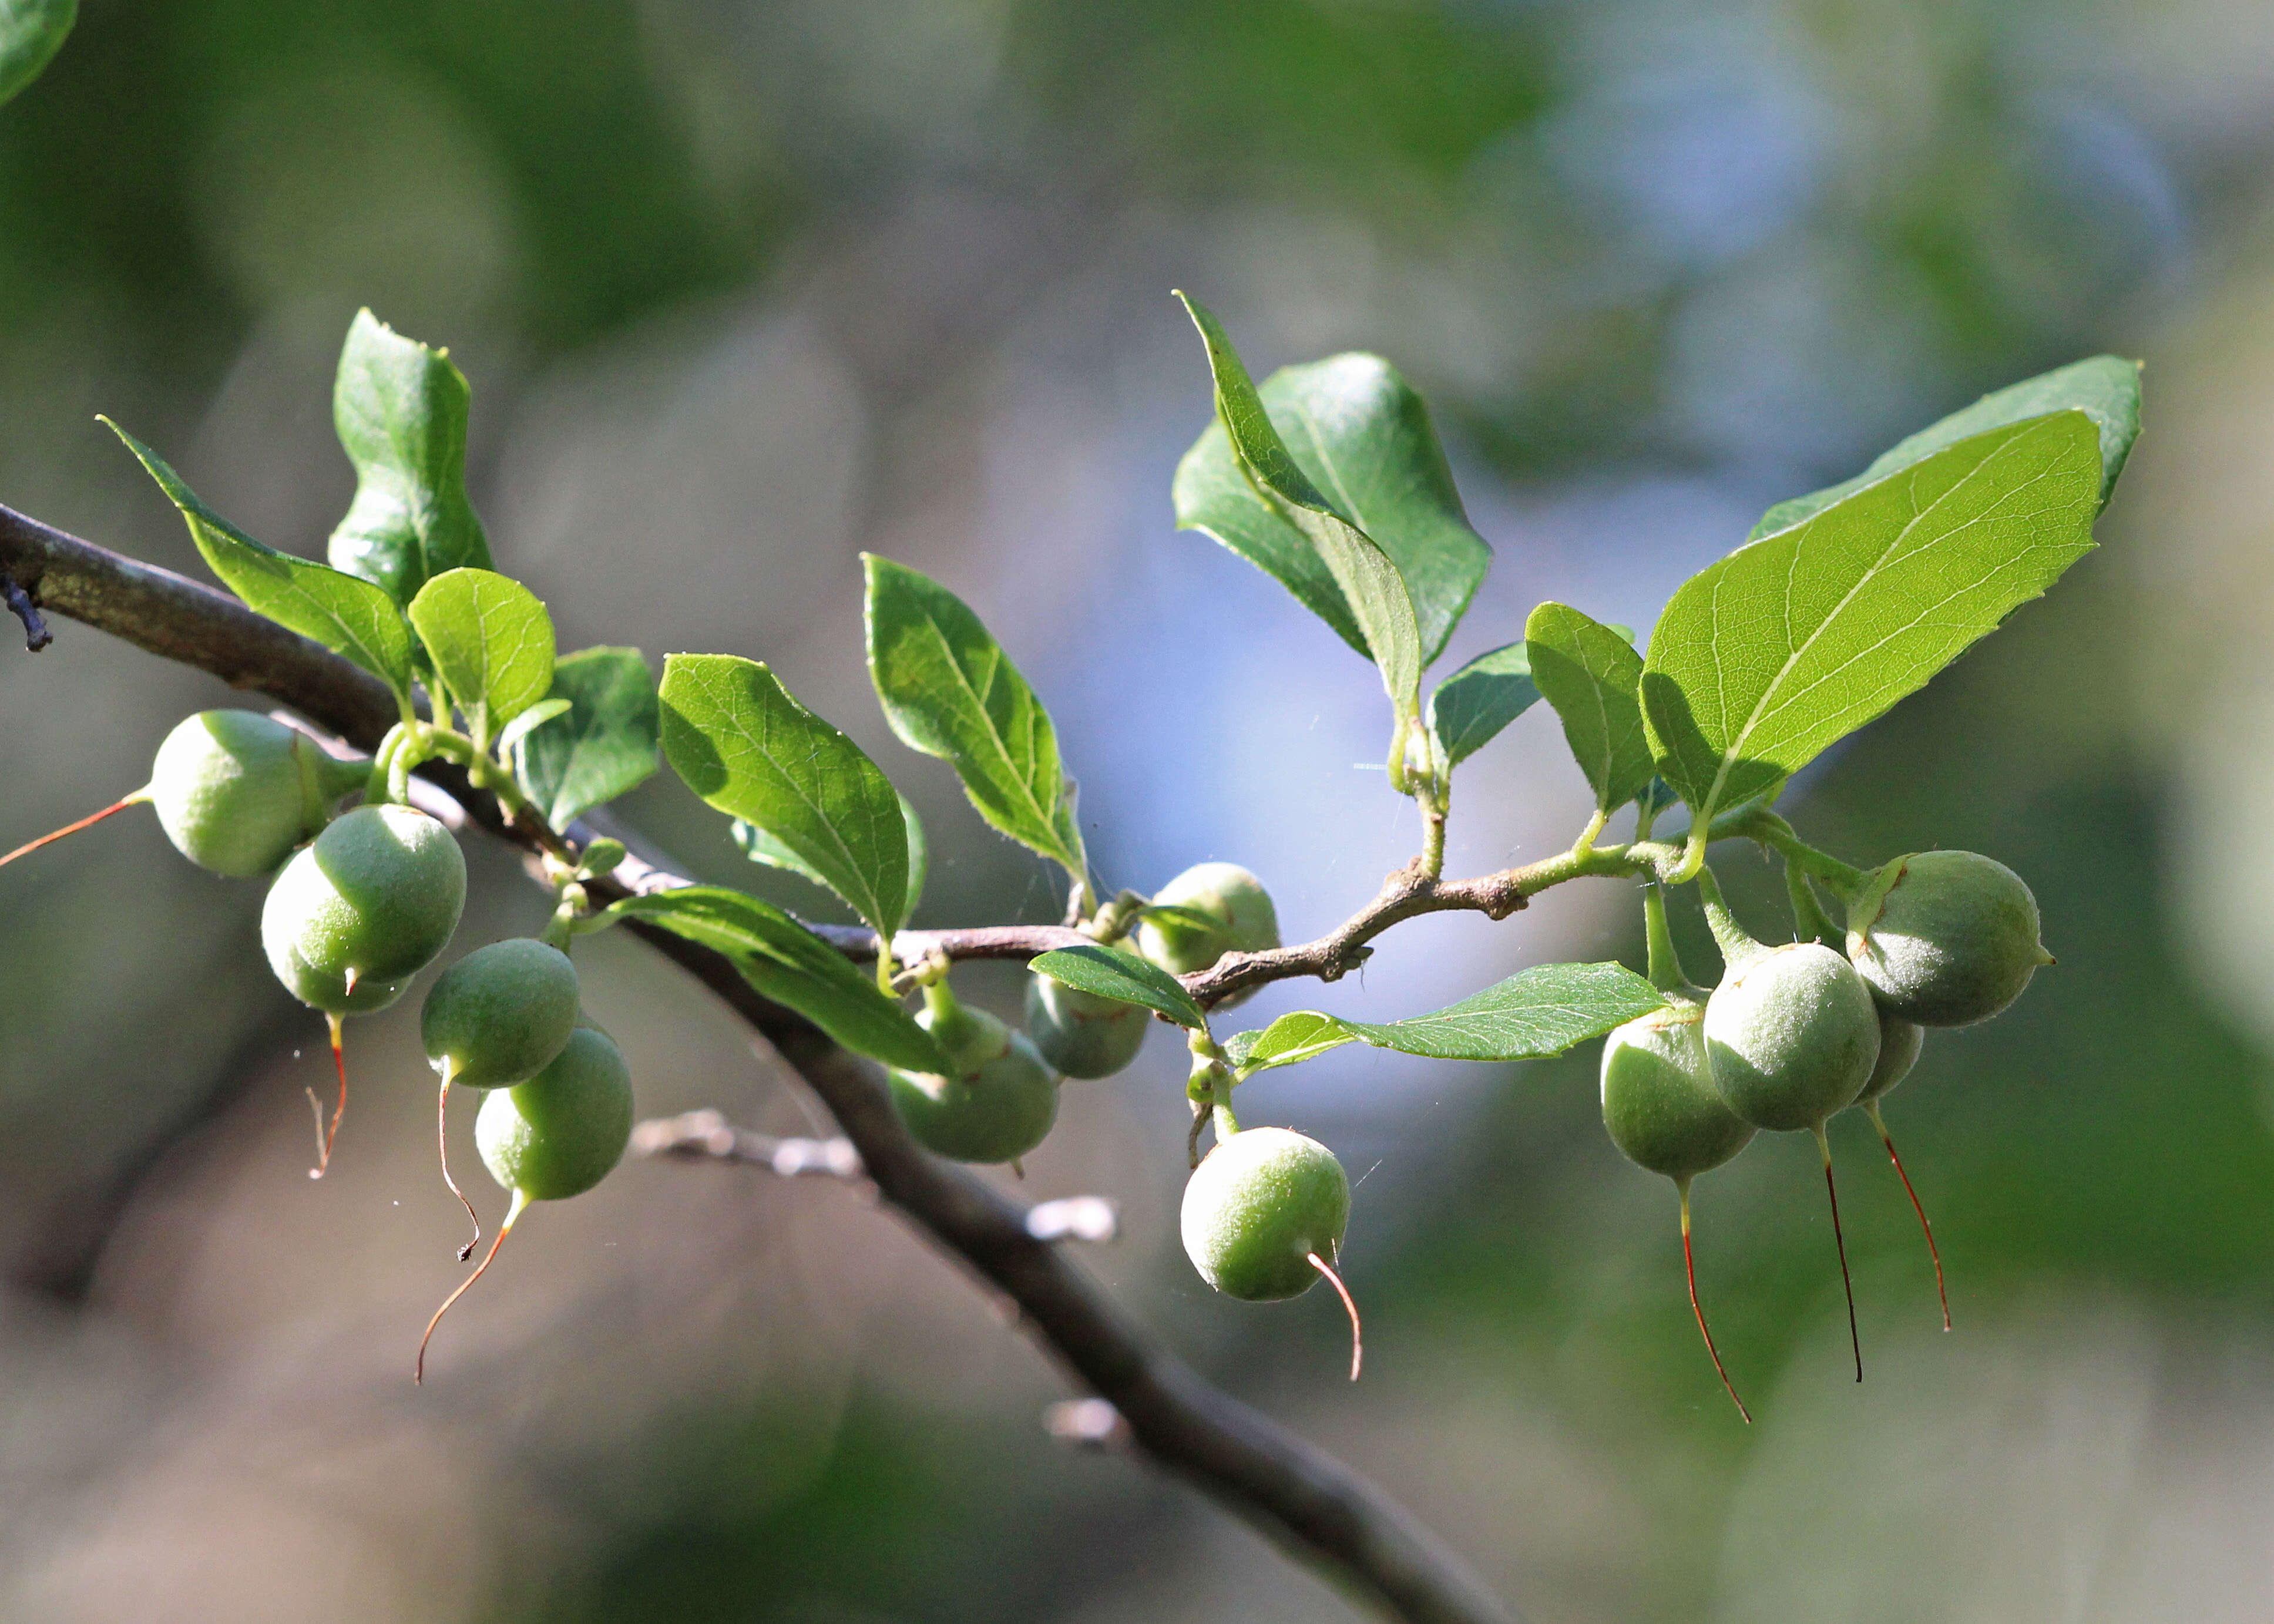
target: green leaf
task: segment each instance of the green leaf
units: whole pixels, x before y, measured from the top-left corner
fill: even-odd
[[[883,993],[867,974],[787,914],[747,894],[722,887],[696,886],[628,898],[606,910],[609,916],[643,919],[725,955],[758,992],[802,1014],[840,1045],[892,1066],[933,1074],[949,1074],[954,1069],[946,1054],[903,1006]]]
[[[1643,679],[1644,710],[1660,772],[1689,805],[1700,831],[1715,814],[1766,793],[1825,748],[1910,694],[2090,550],[2103,471],[2097,427],[2082,411],[2066,411],[1964,440],[1780,531],[1743,546],[1682,585],[1653,632]]]
[[[1160,967],[1124,950],[1096,943],[1048,951],[1029,961],[1028,968],[1086,992],[1150,1009],[1187,1028],[1206,1030],[1206,1017],[1181,984]]]
[[[1638,797],[1655,777],[1655,767],[1638,697],[1644,661],[1620,629],[1600,623],[1572,607],[1552,602],[1539,605],[1526,621],[1526,639],[1533,680],[1557,712],[1571,752],[1594,790],[1599,809],[1608,814]]]
[[[1402,1021],[1377,1024],[1344,1019],[1340,1024],[1371,1044],[1419,1056],[1477,1061],[1511,1061],[1550,1056],[1663,1006],[1666,998],[1647,980],[1615,963],[1547,965],[1530,968],[1442,1011]]]
[[[1402,732],[1420,723],[1419,676],[1425,661],[1415,604],[1396,563],[1346,515],[1337,512],[1292,457],[1218,320],[1205,307],[1178,293],[1204,340],[1214,380],[1219,423],[1241,472],[1258,497],[1307,539],[1329,571],[1360,636],[1356,644],[1376,663]]]
[[[549,695],[555,658],[554,630],[546,605],[525,586],[500,573],[463,567],[434,576],[420,589],[408,608],[409,620],[422,639],[435,672],[463,713],[478,744],[486,749],[499,728]]]
[[[1072,786],[1063,772],[1053,726],[1042,703],[976,616],[954,595],[915,570],[871,554],[862,554],[867,579],[865,614],[870,668],[883,709],[896,734],[911,748],[951,763],[973,804],[990,825],[1065,868],[1078,885],[1087,883],[1087,865]]]
[[[1357,1034],[1337,1019],[1317,1011],[1299,1011],[1283,1015],[1266,1028],[1236,1033],[1224,1045],[1227,1059],[1239,1081],[1262,1071],[1304,1062],[1354,1041]]]
[[[499,733],[494,747],[501,756],[510,753],[529,733],[544,723],[568,712],[574,707],[567,698],[549,697],[522,711]]]
[[[630,791],[655,772],[658,763],[658,701],[654,680],[640,650],[601,645],[560,658],[553,666],[552,696],[570,702],[568,711],[534,727],[513,749],[516,778],[551,827],[561,831],[586,812]]]
[[[36,79],[60,49],[76,20],[78,0],[0,0],[0,104],[4,104]]]
[[[660,694],[663,748],[675,771],[706,804],[759,828],[792,861],[786,865],[833,891],[882,936],[889,936],[907,915],[909,846],[900,796],[880,770],[848,737],[796,702],[765,665],[735,656],[675,654],[668,657]]]
[[[1426,720],[1438,743],[1438,753],[1447,769],[1475,753],[1540,697],[1525,643],[1516,643],[1499,647],[1476,658],[1441,681],[1429,698]]]
[[[770,832],[746,820],[736,818],[730,826],[730,834],[737,846],[750,861],[794,873],[825,890],[833,890],[828,880]],[[902,795],[900,803],[907,834],[908,865],[907,903],[893,930],[907,928],[919,901],[928,871],[928,847],[922,823],[912,804]]]
[[[1314,487],[1331,500],[1334,511],[1371,538],[1396,564],[1412,598],[1426,665],[1439,655],[1490,566],[1491,550],[1471,527],[1423,400],[1389,363],[1374,355],[1352,353],[1279,370],[1261,387],[1260,398],[1284,446]],[[1179,463],[1171,489],[1178,525],[1205,533],[1274,576],[1363,655],[1367,644],[1336,580],[1305,533],[1250,484],[1221,419],[1205,432]]]
[[[1901,440],[1859,475],[1835,485],[1781,502],[1769,509],[1747,539],[1753,539],[1788,528],[1850,493],[1974,435],[2067,410],[2082,410],[2098,431],[2101,468],[2098,506],[2105,505],[2140,429],[2140,364],[2105,354],[2066,366],[2002,389]]]
[[[458,568],[491,568],[490,549],[463,485],[470,387],[446,353],[397,335],[365,309],[352,321],[340,357],[334,393],[334,415],[338,439],[358,475],[356,496],[328,544],[333,567],[378,584],[398,604],[408,605],[430,579]]]
[[[411,642],[402,612],[384,592],[366,581],[273,549],[251,538],[207,507],[162,458],[107,417],[102,420],[111,427],[183,515],[199,551],[217,576],[252,609],[347,658],[388,682],[407,703],[411,684]]]

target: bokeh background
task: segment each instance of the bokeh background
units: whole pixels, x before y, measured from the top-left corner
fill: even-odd
[[[116,414],[256,536],[315,553],[351,488],[328,422],[332,358],[358,305],[452,351],[474,382],[474,485],[500,560],[549,597],[568,647],[602,641],[760,656],[883,761],[926,815],[937,856],[922,923],[1049,917],[1050,876],[977,822],[944,768],[892,741],[861,665],[858,550],[931,571],[980,609],[1056,712],[1103,880],[1147,889],[1205,856],[1257,868],[1293,936],[1334,923],[1414,847],[1413,819],[1383,788],[1375,679],[1268,579],[1171,521],[1168,477],[1210,410],[1202,355],[1169,289],[1212,302],[1259,371],[1352,346],[1385,352],[1428,395],[1496,565],[1447,664],[1510,639],[1544,597],[1638,626],[1773,500],[1851,473],[1894,437],[2002,382],[2102,350],[2146,358],[2150,426],[2089,559],[2046,600],[1794,786],[1786,808],[1811,838],[1859,861],[1939,844],[1994,853],[2033,881],[2061,963],[1994,1026],[1938,1037],[1887,1112],[1942,1239],[1958,1328],[1944,1336],[1910,1210],[1864,1125],[1835,1125],[1870,1379],[1856,1388],[1811,1149],[1770,1138],[1698,1189],[1703,1287],[1757,1426],[1736,1424],[1689,1320],[1670,1190],[1618,1159],[1596,1118],[1592,1052],[1517,1070],[1344,1056],[1256,1081],[1243,1115],[1325,1137],[1360,1180],[1347,1263],[1370,1328],[1365,1381],[1342,1381],[1344,1325],[1323,1292],[1269,1310],[1211,1300],[1178,1252],[1182,1054],[1163,1033],[1123,1079],[1074,1086],[1027,1191],[1116,1196],[1126,1231],[1093,1265],[1190,1358],[1398,1492],[1539,1620],[2217,1620],[2274,1613],[2274,877],[2260,832],[2274,784],[2273,11],[2248,0],[94,0],[50,74],[0,114],[0,500],[138,555],[196,571],[182,526],[92,415]],[[456,1214],[434,1174],[413,999],[352,1029],[358,1086],[333,1177],[305,1178],[321,1035],[257,959],[258,890],[192,872],[136,817],[0,875],[0,1616],[27,1620],[743,1620],[805,1624],[1347,1620],[1348,1603],[1141,1462],[1052,1444],[1038,1421],[1060,1381],[968,1282],[848,1188],[736,1169],[642,1164],[530,1222],[409,1385],[416,1332],[456,1278]],[[0,845],[133,788],[170,721],[225,691],[67,623],[39,658],[0,651]],[[772,1132],[808,1131],[813,1108],[697,989],[629,942],[583,949],[591,1009],[626,1041],[650,1113],[706,1104]],[[1447,918],[1401,928],[1361,978],[1271,989],[1248,1010],[1414,1013],[1542,959],[1638,953],[1630,889],[1571,886],[1502,925]],[[1560,848],[1587,802],[1543,706],[1462,770],[1450,862],[1472,873]],[[621,809],[688,868],[827,916],[826,899],[742,863],[712,816],[665,778]],[[535,927],[542,904],[501,853],[478,852],[464,944]],[[1738,853],[1722,865],[1758,929],[1780,928],[1774,874]],[[1011,1008],[1015,980],[979,971],[972,994]]]

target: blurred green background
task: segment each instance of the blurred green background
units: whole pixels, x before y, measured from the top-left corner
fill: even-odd
[[[2246,1620],[2274,1614],[2274,1170],[2266,1044],[2274,1039],[2274,882],[2256,835],[2274,781],[2274,12],[2246,0],[91,0],[56,65],[0,115],[0,500],[110,545],[200,574],[179,523],[92,415],[115,414],[252,534],[314,553],[352,485],[328,421],[331,361],[358,305],[452,351],[474,382],[474,484],[499,559],[551,599],[565,640],[752,654],[871,750],[923,809],[936,847],[923,924],[1050,916],[1050,880],[884,729],[860,665],[858,550],[938,575],[986,617],[1057,714],[1103,880],[1148,889],[1204,856],[1246,861],[1273,885],[1291,937],[1327,929],[1416,846],[1410,811],[1383,792],[1376,680],[1271,583],[1170,521],[1168,475],[1209,413],[1205,365],[1170,287],[1213,303],[1258,372],[1352,346],[1389,354],[1431,398],[1495,567],[1448,661],[1510,640],[1544,597],[1638,626],[1774,500],[1851,473],[1891,440],[1990,387],[2104,349],[2147,358],[2149,428],[2090,558],[2044,602],[1793,786],[1785,807],[1809,838],[1859,862],[1936,844],[1989,851],[2030,877],[2061,963],[1994,1026],[1938,1037],[1887,1112],[1943,1244],[1957,1328],[1942,1335],[1915,1221],[1867,1130],[1835,1126],[1870,1380],[1856,1388],[1811,1148],[1769,1139],[1697,1191],[1702,1289],[1756,1427],[1737,1425],[1695,1339],[1668,1188],[1619,1160],[1596,1118],[1592,1051],[1517,1071],[1344,1056],[1257,1080],[1243,1115],[1321,1134],[1361,1177],[1347,1261],[1369,1321],[1367,1379],[1341,1381],[1343,1322],[1322,1292],[1272,1310],[1211,1300],[1178,1253],[1182,1055],[1164,1034],[1121,1080],[1075,1086],[1026,1192],[1117,1196],[1126,1231],[1094,1265],[1188,1357],[1401,1493],[1538,1620]],[[252,939],[259,891],[188,871],[147,820],[122,819],[0,875],[1,1613],[34,1620],[744,1620],[806,1624],[1348,1619],[1348,1605],[1177,1485],[1043,1436],[1058,1377],[958,1274],[847,1190],[731,1169],[630,1164],[592,1197],[536,1215],[408,1384],[418,1327],[456,1278],[454,1207],[434,1176],[413,999],[352,1032],[359,1086],[333,1177],[311,1185],[302,1088],[328,1074],[318,1025],[269,982]],[[43,656],[0,655],[5,846],[132,789],[169,722],[225,692],[67,623]],[[1402,927],[1360,980],[1270,989],[1243,1012],[1413,1013],[1542,959],[1638,951],[1631,891],[1570,886],[1503,925],[1450,917]],[[813,1109],[697,989],[627,942],[585,949],[592,1011],[626,1041],[649,1113],[711,1103],[771,1132],[807,1132]],[[1562,847],[1589,803],[1544,712],[1463,768],[1449,861],[1471,873]],[[822,898],[741,862],[717,821],[666,780],[621,808],[689,868],[826,914]],[[462,944],[535,926],[539,896],[485,852]],[[1739,853],[1721,866],[1757,930],[1783,928],[1775,873]],[[1713,961],[1688,905],[1676,916],[1701,976]]]

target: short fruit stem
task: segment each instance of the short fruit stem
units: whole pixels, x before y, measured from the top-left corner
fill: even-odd
[[[1644,900],[1646,929],[1648,976],[1653,987],[1662,991],[1671,992],[1690,985],[1678,958],[1668,924],[1662,886],[1652,884],[1645,887]]]
[[[1763,945],[1749,935],[1728,906],[1712,869],[1701,865],[1696,876],[1701,900],[1711,930],[1727,965],[1733,969],[1765,951]]]

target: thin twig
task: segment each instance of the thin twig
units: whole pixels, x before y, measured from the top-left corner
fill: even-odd
[[[1399,1506],[1344,1465],[1211,1386],[1163,1348],[1058,1246],[1029,1232],[1027,1210],[968,1171],[927,1154],[906,1133],[872,1070],[792,1011],[761,996],[726,958],[636,920],[628,927],[717,993],[805,1079],[837,1120],[883,1199],[947,1252],[1017,1303],[1022,1325],[1070,1374],[1113,1408],[1136,1447],[1301,1557],[1316,1563],[1391,1616],[1415,1624],[1509,1624],[1514,1615],[1453,1553]],[[0,507],[0,570],[40,593],[48,608],[285,703],[365,750],[373,749],[399,714],[392,695],[378,679],[208,587],[108,552]],[[502,826],[493,798],[475,793],[461,774],[433,763],[427,768],[489,831],[531,850],[531,833]],[[591,887],[596,902],[688,883],[657,868],[630,866]]]
[[[53,635],[27,592],[11,575],[0,574],[0,596],[4,596],[8,608],[19,618],[24,628],[27,650],[35,653],[43,650],[52,643]]]

